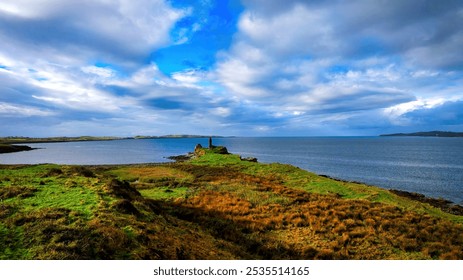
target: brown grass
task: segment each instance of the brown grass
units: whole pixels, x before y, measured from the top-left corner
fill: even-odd
[[[347,200],[334,195],[321,195],[288,188],[269,178],[259,178],[239,173],[237,170],[215,170],[206,176],[192,166],[182,166],[181,168],[197,175],[204,184],[225,184],[230,177],[234,184],[244,185],[249,189],[270,192],[288,199],[288,205],[261,205],[252,203],[232,193],[220,191],[220,188],[205,190],[190,198],[176,200],[171,206],[174,215],[207,228],[216,236],[232,242],[239,242],[250,252],[254,252],[256,244],[265,244],[265,251],[262,247],[258,253],[271,258],[304,258],[311,256],[316,259],[378,259],[418,257],[424,259],[432,258],[463,259],[463,251],[455,248],[463,248],[462,226],[425,215],[402,210],[396,207],[364,200]],[[314,237],[309,239],[303,238],[295,238],[296,234],[300,234]]]
[[[361,199],[347,199],[335,194],[319,194],[285,186],[283,180],[278,175],[261,173],[257,175],[245,174],[238,166],[197,166],[187,163],[164,166],[126,167],[113,169],[64,167],[52,169],[43,173],[47,176],[59,176],[64,189],[70,190],[64,174],[84,177],[82,182],[101,182],[98,192],[99,200],[93,215],[87,215],[64,208],[45,208],[22,211],[19,204],[0,203],[1,230],[7,233],[0,237],[1,241],[28,251],[28,258],[37,259],[463,259],[463,229],[462,225],[426,214],[414,212],[385,204]],[[189,195],[168,199],[148,199],[139,192],[141,181],[144,187],[153,188],[171,182],[192,190]],[[34,187],[4,186],[0,188],[0,197],[9,198],[34,194]],[[127,177],[128,181],[113,179],[118,176]]]

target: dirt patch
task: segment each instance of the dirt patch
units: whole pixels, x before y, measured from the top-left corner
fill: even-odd
[[[129,200],[125,199],[123,199],[116,201],[113,205],[114,209],[119,212],[125,214],[129,214],[138,216],[140,213],[138,210]]]
[[[16,197],[21,198],[25,198],[33,196],[37,189],[33,187],[32,187],[31,187],[9,186],[11,187],[0,187],[0,199],[7,199]]]
[[[74,175],[86,177],[91,178],[95,177],[95,176],[94,172],[90,169],[86,167],[82,166],[71,166],[68,172]]]
[[[129,184],[128,182],[124,181],[120,181],[116,179],[112,179],[108,184],[106,184],[105,188],[107,192],[115,196],[120,198],[132,200],[135,199],[140,198],[141,196],[140,192]]]

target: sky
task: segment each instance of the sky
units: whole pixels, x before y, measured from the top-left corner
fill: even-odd
[[[459,0],[386,0],[327,1],[321,0],[222,0],[0,0],[0,136],[27,136],[32,137],[92,135],[97,136],[121,136],[187,134],[237,136],[366,136],[387,133],[437,130],[463,131],[463,2]]]

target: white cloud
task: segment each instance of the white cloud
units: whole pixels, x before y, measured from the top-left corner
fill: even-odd
[[[38,116],[42,117],[46,116],[50,116],[54,115],[54,113],[50,111],[39,108],[17,104],[12,104],[8,103],[0,102],[0,116],[21,117],[27,117]]]
[[[87,74],[92,74],[100,78],[106,79],[111,78],[116,76],[116,71],[115,71],[112,69],[103,67],[91,66],[83,66],[85,67],[81,67],[82,72],[86,73]]]
[[[3,51],[10,56],[16,52],[22,61],[34,62],[38,58],[61,64],[68,62],[75,65],[76,60],[87,60],[104,59],[133,66],[133,60],[145,55],[155,48],[167,45],[170,41],[170,32],[176,21],[186,15],[187,11],[174,9],[162,0],[119,0],[115,1],[101,0],[71,0],[61,1],[51,0],[29,1],[3,0],[0,6],[0,26],[5,26],[0,29],[0,37],[3,43]],[[31,48],[31,43],[36,48]]]
[[[211,114],[221,117],[226,117],[230,116],[232,112],[231,109],[232,108],[222,107],[218,107],[216,108],[210,109]]]
[[[336,52],[338,42],[333,39],[333,33],[326,12],[322,10],[310,9],[303,5],[295,5],[291,10],[271,17],[255,13],[249,11],[244,13],[240,19],[239,24],[240,34],[247,40],[275,55],[281,56],[322,54],[328,52]]]

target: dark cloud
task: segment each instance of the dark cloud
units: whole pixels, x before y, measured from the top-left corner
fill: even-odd
[[[378,131],[395,125],[385,116],[384,110],[419,100],[434,100],[433,96],[438,95],[443,99],[454,99],[462,85],[461,79],[455,79],[463,66],[463,52],[457,50],[462,46],[463,6],[460,1],[437,2],[420,0],[404,1],[270,1],[248,0],[244,2],[246,8],[239,21],[239,31],[232,46],[219,63],[217,69],[219,81],[238,97],[271,112],[270,116],[284,115],[289,126],[292,122],[304,128],[304,123],[296,121],[303,116],[310,116],[319,123],[343,129]],[[406,125],[417,125],[417,118]],[[353,117],[361,111],[363,117]]]
[[[410,119],[415,123],[419,125],[426,125],[430,127],[444,125],[442,126],[457,125],[463,127],[463,100],[458,101],[446,102],[438,106],[430,108],[423,108],[409,112],[403,116]]]
[[[371,50],[380,50],[379,54],[386,55],[402,55],[414,64],[422,66],[447,69],[463,64],[463,54],[456,49],[461,45],[463,38],[463,32],[461,28],[463,22],[461,1],[452,0],[448,1],[429,1],[423,0],[401,1],[368,1],[361,0],[340,4],[334,11],[334,35],[346,43],[346,54],[354,53],[359,56],[363,55],[368,56],[369,52],[365,50],[364,40],[374,41]],[[448,58],[449,53],[453,55],[453,59]]]
[[[395,92],[366,89],[359,89],[358,91],[345,95],[334,96],[331,98],[320,102],[315,110],[310,110],[311,112],[330,113],[338,113],[355,111],[372,110],[387,108],[394,105],[407,102],[414,101],[415,97],[412,95],[401,92]]]

